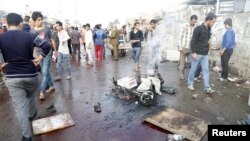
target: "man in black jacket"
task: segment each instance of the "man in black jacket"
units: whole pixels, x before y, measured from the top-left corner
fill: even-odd
[[[195,28],[193,34],[191,42],[191,55],[192,57],[191,68],[189,72],[188,79],[188,89],[192,90],[193,92],[194,88],[193,85],[195,72],[199,63],[200,65],[201,63],[203,75],[204,81],[204,89],[205,93],[210,94],[214,93],[215,91],[212,89],[211,88],[209,82],[209,70],[208,65],[209,67],[208,59],[209,45],[210,47],[209,42],[211,34],[211,28],[214,24],[216,20],[216,15],[209,13],[206,18],[204,23],[203,23]]]

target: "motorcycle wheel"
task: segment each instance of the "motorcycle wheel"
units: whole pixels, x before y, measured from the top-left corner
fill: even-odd
[[[156,101],[156,94],[154,92],[150,91],[146,91],[142,93],[139,97],[139,103],[145,106],[149,106],[153,105]]]

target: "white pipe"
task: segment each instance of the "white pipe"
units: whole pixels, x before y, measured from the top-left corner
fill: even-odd
[[[220,0],[217,0],[216,7],[216,15],[220,14],[219,13]]]

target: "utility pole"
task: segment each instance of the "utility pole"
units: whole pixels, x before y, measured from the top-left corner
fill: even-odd
[[[219,12],[220,0],[217,0],[216,7],[216,13],[218,16]]]

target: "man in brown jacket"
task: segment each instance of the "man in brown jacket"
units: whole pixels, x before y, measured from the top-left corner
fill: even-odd
[[[110,43],[113,47],[114,57],[114,61],[118,61],[119,60],[118,56],[118,52],[119,38],[119,32],[117,28],[117,26],[113,26],[112,29],[110,37]]]

